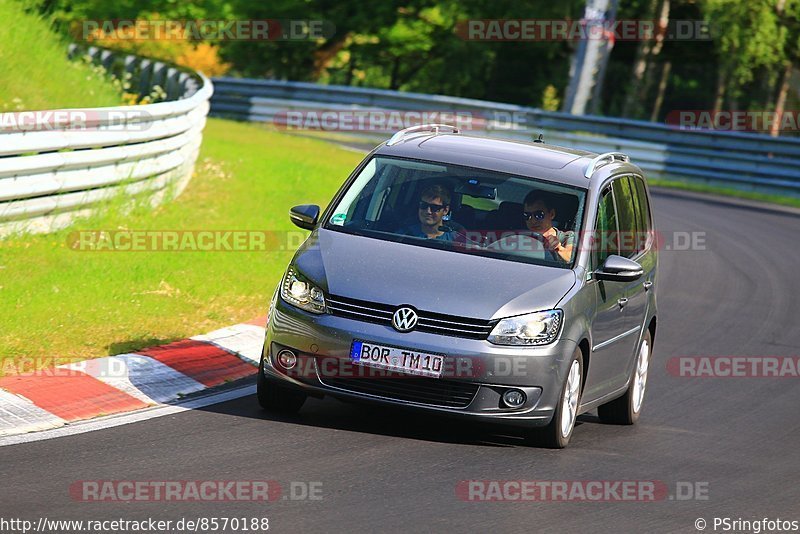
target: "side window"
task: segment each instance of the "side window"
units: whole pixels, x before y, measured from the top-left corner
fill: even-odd
[[[640,236],[638,240],[640,250],[644,250],[654,237],[652,235],[652,228],[650,208],[644,182],[641,178],[634,178],[633,181],[636,192],[638,210],[638,225]]]
[[[637,254],[636,235],[637,230],[635,204],[633,187],[630,176],[617,179],[613,183],[613,189],[617,211],[619,231],[620,255],[631,258]]]
[[[603,192],[598,207],[598,211],[593,248],[593,270],[601,266],[609,255],[619,253],[617,219],[614,203],[614,199],[611,187],[607,187]]]

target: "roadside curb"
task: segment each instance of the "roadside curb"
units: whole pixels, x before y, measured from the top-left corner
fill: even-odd
[[[135,411],[161,405],[178,403],[187,395],[253,375],[259,362],[265,331],[266,317],[163,345],[146,348],[139,351],[55,366],[24,374],[3,376],[0,380],[0,437],[52,429],[96,417]]]

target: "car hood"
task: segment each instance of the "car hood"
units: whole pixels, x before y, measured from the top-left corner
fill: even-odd
[[[425,311],[487,320],[554,308],[577,281],[573,270],[521,263],[371,238],[318,228],[298,250],[294,262],[297,269],[328,294],[390,305],[406,304]]]

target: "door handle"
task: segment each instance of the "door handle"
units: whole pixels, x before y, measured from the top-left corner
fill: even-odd
[[[648,281],[643,282],[643,284],[645,291],[647,291],[651,289],[653,285],[653,282],[648,280]]]
[[[625,307],[625,306],[628,302],[628,298],[623,298],[625,297],[618,299],[618,301],[617,302],[620,308],[621,309]]]

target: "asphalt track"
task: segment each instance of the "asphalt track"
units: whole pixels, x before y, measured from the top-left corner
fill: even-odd
[[[278,418],[260,411],[253,396],[123,426],[44,441],[0,448],[0,517],[72,519],[172,519],[206,517],[268,517],[273,532],[428,532],[433,531],[494,532],[695,532],[695,519],[704,518],[713,533],[713,517],[800,519],[800,378],[690,378],[670,375],[665,363],[678,356],[797,356],[800,352],[799,215],[660,192],[654,195],[656,223],[672,246],[674,232],[705,232],[705,250],[664,250],[661,255],[658,332],[643,416],[635,428],[601,425],[593,415],[581,416],[570,446],[562,452],[528,447],[510,433],[412,413],[346,404],[331,399],[309,400],[298,417]],[[303,501],[201,503],[195,502],[76,502],[69,495],[70,484],[80,480],[254,480],[322,482],[322,499]],[[678,482],[698,483],[709,490],[707,500],[662,499],[656,502],[464,502],[455,495],[458,481],[471,480],[656,480],[667,484],[674,497]]]

